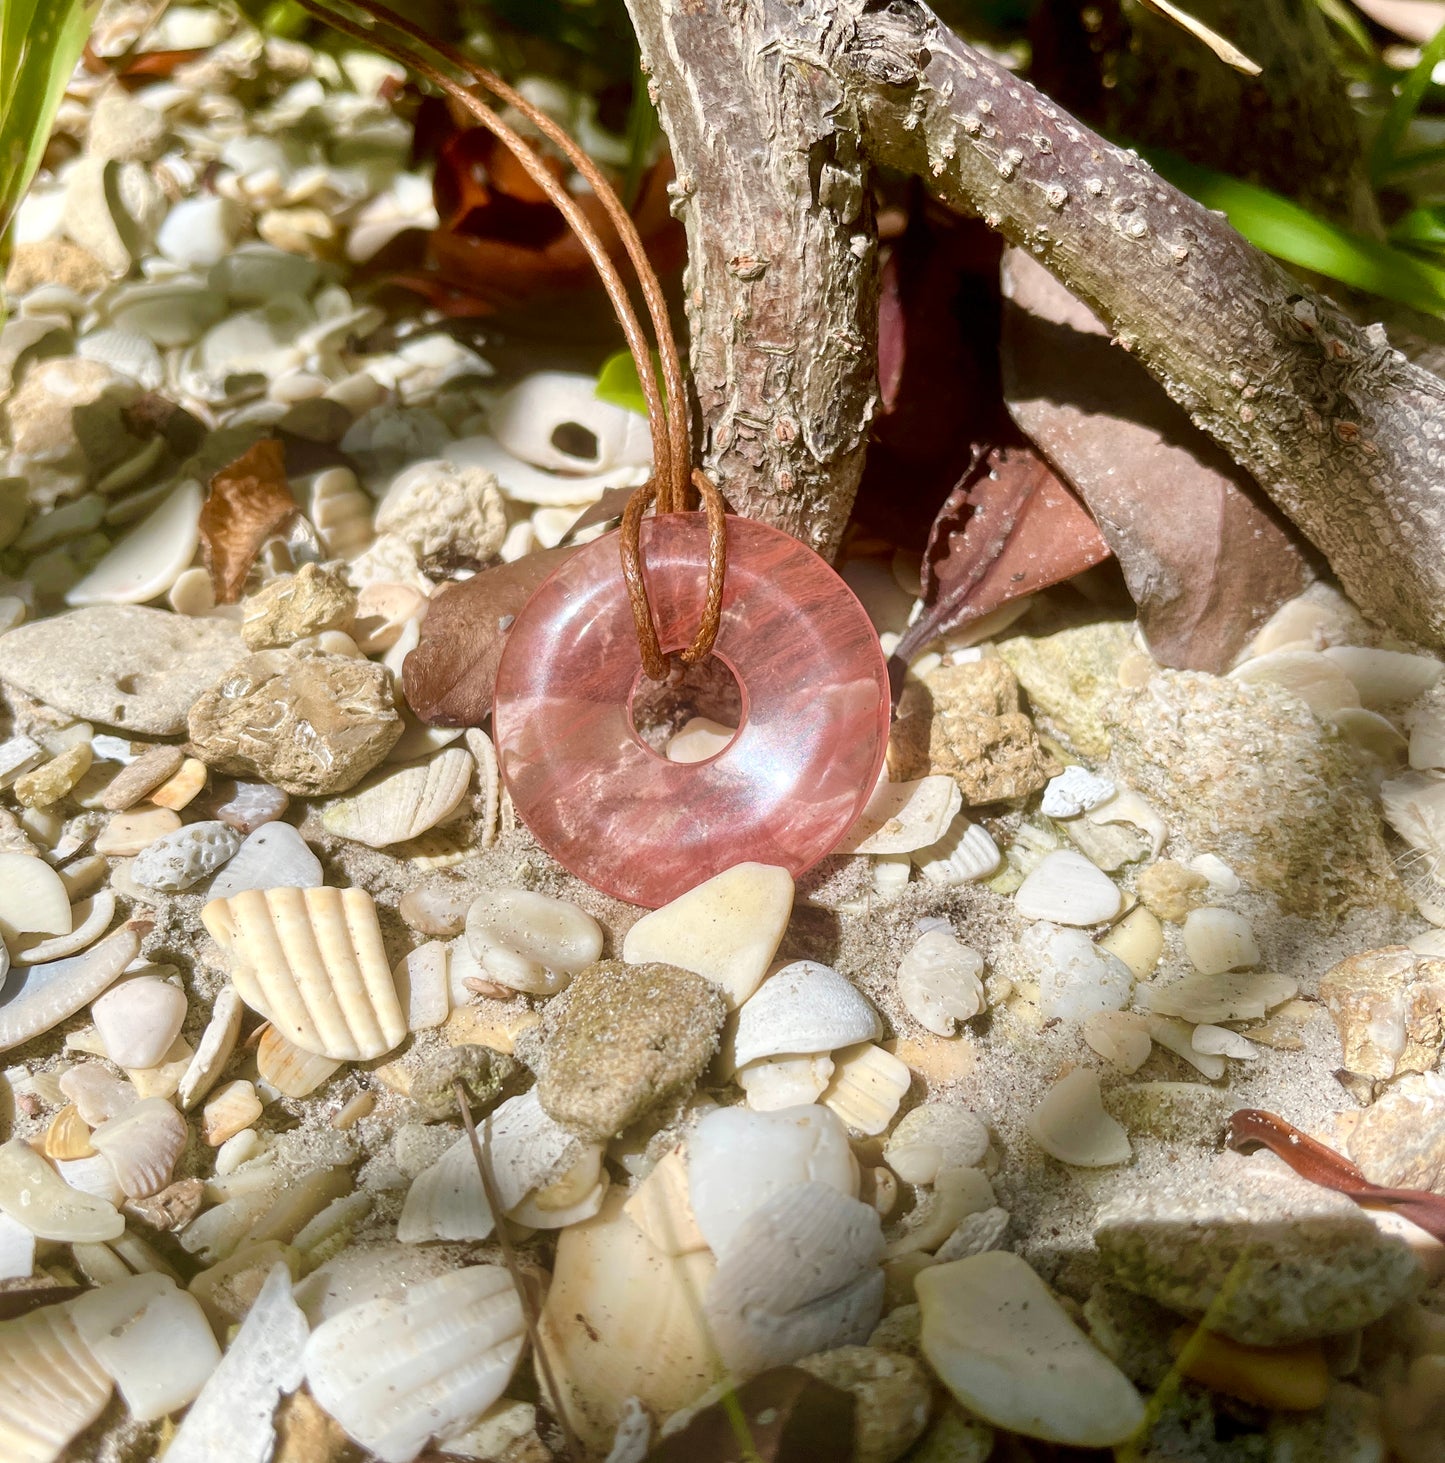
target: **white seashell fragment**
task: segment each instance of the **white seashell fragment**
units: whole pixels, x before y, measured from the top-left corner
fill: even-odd
[[[771,1366],[786,1365],[812,1352],[865,1342],[882,1312],[884,1283],[881,1266],[884,1244],[877,1211],[823,1183],[811,1182],[782,1189],[749,1216],[720,1257],[703,1310],[725,1365],[737,1376],[748,1377]]]
[[[70,897],[59,874],[45,861],[29,853],[0,853],[0,936],[8,945],[17,947],[24,936],[34,934],[64,935],[71,931],[73,918]]]
[[[51,1305],[0,1324],[0,1455],[10,1463],[56,1463],[66,1457],[70,1442],[101,1414],[112,1393],[112,1381],[75,1328],[68,1305]]]
[[[125,1230],[124,1219],[108,1201],[70,1187],[46,1161],[18,1137],[0,1146],[0,1210],[39,1238],[67,1242],[104,1242],[115,1238]]]
[[[1340,708],[1360,706],[1361,698],[1353,683],[1343,670],[1322,652],[1311,650],[1277,650],[1248,660],[1229,673],[1230,678],[1248,684],[1275,685],[1301,699],[1318,718],[1327,719]]]
[[[416,837],[444,822],[459,807],[468,790],[474,763],[469,753],[460,747],[447,749],[423,763],[409,765],[368,779],[355,791],[330,801],[322,817],[323,826],[335,835],[378,849]]]
[[[1076,817],[1100,805],[1115,795],[1117,788],[1113,782],[1079,765],[1070,765],[1060,774],[1051,779],[1045,787],[1040,809],[1046,817],[1064,820]]]
[[[834,852],[842,854],[884,854],[913,852],[933,845],[943,838],[962,808],[962,794],[954,778],[937,774],[913,782],[895,783],[882,779],[858,819]]]
[[[1445,856],[1445,779],[1433,772],[1411,771],[1399,777],[1382,781],[1379,790],[1384,818],[1409,846],[1427,855],[1433,870]]]
[[[180,828],[181,820],[173,810],[143,804],[126,811],[113,814],[94,842],[96,852],[106,856],[125,857],[138,854],[157,839]]]
[[[178,1288],[172,1277],[158,1273],[143,1273],[105,1285],[81,1297],[70,1306],[70,1319],[93,1355],[115,1381],[135,1422],[150,1422],[176,1411],[193,1401],[222,1358],[207,1318],[194,1297]]]
[[[110,1161],[123,1192],[130,1199],[144,1198],[156,1193],[170,1183],[175,1164],[186,1144],[188,1132],[185,1120],[165,1098],[148,1097],[98,1127],[91,1134],[92,1145]]]
[[[187,1001],[184,991],[164,980],[148,976],[139,976],[113,986],[93,1003],[91,1014],[110,1060],[123,1068],[148,1068],[159,1064],[180,1032],[187,1012]]]
[[[186,825],[160,838],[141,851],[132,867],[132,876],[141,886],[166,892],[183,891],[213,874],[237,852],[242,842],[241,835],[221,821],[203,821]]]
[[[941,1381],[969,1412],[1012,1432],[1073,1446],[1104,1448],[1126,1443],[1145,1425],[1145,1405],[1131,1383],[1079,1329],[1040,1278],[1019,1255],[995,1250],[926,1269],[915,1280],[922,1324],[920,1342],[923,1354]]]
[[[84,1121],[90,1126],[95,1127],[132,1107],[137,1099],[131,1085],[116,1077],[99,1062],[81,1064],[68,1069],[60,1076],[58,1085],[61,1094],[75,1105]]]
[[[210,900],[228,898],[250,889],[319,888],[324,882],[320,862],[295,827],[281,822],[267,822],[247,835],[237,851],[215,877],[208,892]]]
[[[738,1010],[731,1052],[736,1065],[743,1065],[764,1056],[820,1054],[874,1039],[882,1033],[882,1021],[873,1006],[851,982],[827,966],[811,961],[797,961],[785,966],[767,978]]]
[[[169,1463],[214,1463],[223,1457],[227,1463],[269,1463],[274,1451],[273,1415],[280,1396],[298,1388],[304,1376],[303,1355],[309,1333],[306,1319],[293,1299],[291,1277],[284,1263],[273,1266],[236,1335],[177,1429],[165,1456]]]
[[[883,1159],[899,1178],[909,1184],[933,1184],[944,1171],[975,1168],[985,1160],[989,1145],[989,1129],[978,1116],[958,1103],[934,1099],[914,1108],[901,1119],[884,1145]]]
[[[1017,945],[1038,975],[1040,1010],[1046,1020],[1082,1020],[1096,1011],[1124,1009],[1130,1002],[1134,988],[1134,975],[1121,959],[1091,940],[1085,931],[1041,922],[1026,930]]]
[[[794,885],[788,870],[759,863],[741,863],[711,878],[637,921],[624,936],[622,956],[626,963],[666,962],[701,975],[722,989],[731,1008],[736,1009],[759,987],[780,943],[793,907]]]
[[[305,1376],[312,1395],[351,1437],[386,1463],[409,1463],[434,1435],[445,1437],[472,1424],[503,1393],[522,1350],[524,1330],[520,1300],[508,1273],[498,1265],[467,1267],[343,1311],[318,1326],[305,1347]]]
[[[1216,975],[1259,964],[1261,957],[1250,922],[1241,914],[1215,906],[1208,906],[1190,911],[1184,922],[1182,936],[1184,951],[1196,970],[1205,975]]]
[[[413,1032],[438,1026],[445,1022],[450,1012],[448,947],[441,941],[430,941],[410,952],[393,970],[399,1000],[407,1013],[408,1029]]]
[[[55,1167],[61,1178],[72,1189],[100,1200],[112,1208],[118,1208],[125,1199],[112,1166],[103,1155],[97,1153],[85,1158],[56,1160]]]
[[[681,764],[695,764],[707,760],[723,751],[737,735],[737,727],[729,727],[705,717],[690,718],[669,740],[665,749],[668,761]]]
[[[912,1075],[907,1065],[894,1055],[870,1042],[835,1053],[835,1074],[819,1101],[837,1115],[851,1132],[872,1136],[883,1132],[892,1121],[899,1105],[911,1085]]]
[[[689,1199],[687,1166],[681,1149],[673,1149],[659,1160],[623,1204],[623,1211],[642,1231],[652,1245],[664,1255],[671,1257],[708,1250],[707,1243],[696,1223]]]
[[[1157,859],[1168,837],[1167,827],[1163,820],[1148,802],[1134,791],[1123,791],[1085,814],[1087,821],[1102,825],[1125,823],[1137,828],[1150,838],[1152,855]]]
[[[1445,672],[1445,665],[1433,657],[1365,647],[1340,645],[1327,647],[1321,654],[1351,681],[1363,706],[1376,710],[1409,702],[1435,686]]]
[[[261,1116],[263,1106],[252,1083],[246,1080],[235,1080],[218,1089],[205,1104],[202,1114],[202,1139],[208,1146],[217,1147],[249,1127]]]
[[[1082,1023],[1082,1034],[1087,1044],[1114,1067],[1127,1075],[1136,1072],[1148,1058],[1152,1049],[1152,1039],[1149,1034],[1147,1017],[1137,1012],[1119,1010],[1115,1011],[1097,1011],[1087,1016]]]
[[[913,861],[927,882],[948,887],[989,878],[998,868],[1002,861],[1002,855],[992,837],[983,826],[958,817],[938,842],[913,854]]]
[[[194,557],[199,541],[199,518],[203,494],[199,483],[188,479],[176,487],[157,508],[115,544],[87,575],[65,593],[65,603],[74,606],[106,604],[142,604],[166,594]]]
[[[505,889],[476,898],[469,908],[466,921],[467,944],[489,978],[512,989],[548,996],[565,988],[576,973],[599,959],[604,938],[599,924],[571,902],[522,889]]]
[[[802,1056],[764,1057],[742,1066],[734,1074],[734,1081],[744,1092],[747,1107],[759,1113],[813,1103],[827,1087],[834,1069],[834,1062],[826,1055],[814,1054]]]
[[[1150,1011],[1191,1022],[1212,1024],[1261,1018],[1272,1008],[1292,998],[1298,991],[1297,981],[1274,972],[1231,972],[1220,975],[1191,974],[1167,983],[1154,983],[1141,987],[1142,1002]]]
[[[491,436],[477,435],[446,444],[447,459],[462,469],[484,469],[495,477],[504,495],[513,502],[549,506],[589,505],[613,487],[635,487],[646,481],[650,471],[645,467],[624,465],[596,473],[565,475],[539,470],[509,452]]]
[[[30,1278],[34,1272],[36,1238],[34,1234],[8,1215],[0,1211],[0,1280]]]
[[[45,749],[30,737],[20,734],[15,734],[0,744],[0,788],[8,787],[18,778],[47,759]]]
[[[207,1093],[219,1078],[234,1051],[241,1029],[243,1003],[232,985],[226,985],[218,993],[212,1007],[212,1013],[194,1054],[178,1086],[178,1094],[183,1110],[188,1110]]]
[[[497,839],[502,789],[499,765],[494,745],[490,737],[479,728],[469,728],[465,733],[465,744],[476,766],[478,790],[473,804],[477,823],[477,843],[484,848],[492,846]]]
[[[156,246],[162,255],[179,264],[205,269],[219,262],[234,246],[241,221],[238,206],[228,199],[213,194],[183,198],[173,206],[157,231]]]
[[[948,929],[932,929],[923,934],[906,953],[897,971],[897,992],[909,1014],[925,1029],[947,1038],[953,1035],[958,1022],[969,1020],[985,1008],[985,993],[981,977],[985,961],[978,952],[963,944]]]
[[[267,1025],[261,1034],[256,1053],[257,1067],[262,1080],[286,1097],[305,1097],[325,1083],[340,1067],[340,1062],[305,1051],[285,1039],[273,1025]]]
[[[108,930],[114,918],[116,905],[114,892],[106,888],[88,899],[82,900],[72,906],[72,928],[69,933],[38,940],[19,938],[12,957],[17,964],[42,964],[75,955],[88,948]]]
[[[1200,1052],[1193,1045],[1193,1028],[1186,1022],[1170,1017],[1150,1015],[1145,1018],[1152,1041],[1174,1053],[1193,1066],[1212,1082],[1225,1076],[1227,1064],[1222,1056]]]
[[[11,970],[5,982],[4,998],[0,1005],[0,1051],[16,1046],[48,1030],[81,1009],[109,986],[138,954],[142,930],[148,926],[131,921],[83,953],[63,960]]]
[[[1097,942],[1098,947],[1121,960],[1136,981],[1146,980],[1157,964],[1164,947],[1163,929],[1159,919],[1143,905],[1137,905],[1103,935]]]
[[[1255,1045],[1240,1034],[1228,1028],[1207,1024],[1195,1026],[1191,1034],[1191,1046],[1196,1053],[1207,1056],[1223,1056],[1243,1060],[1256,1060],[1260,1052]]]
[[[1072,926],[1088,926],[1113,919],[1122,908],[1122,891],[1107,875],[1083,855],[1072,850],[1058,850],[1047,855],[1025,879],[1014,895],[1015,906],[1025,918]]]
[[[921,1252],[933,1253],[949,1239],[970,1216],[982,1214],[997,1207],[991,1183],[981,1168],[940,1168],[930,1187],[920,1194],[918,1204],[905,1220],[901,1231],[887,1244],[886,1255],[890,1260]]]
[[[1408,742],[1392,722],[1380,713],[1356,708],[1346,708],[1334,714],[1333,723],[1340,735],[1363,757],[1379,764],[1379,770],[1394,771],[1408,758]]]
[[[597,473],[621,466],[645,467],[651,464],[651,445],[645,422],[637,413],[596,396],[596,378],[578,373],[543,371],[530,375],[495,400],[487,413],[492,432],[501,447],[526,463],[548,471],[566,473]]]
[[[1103,1110],[1098,1074],[1088,1068],[1077,1068],[1054,1084],[1028,1118],[1027,1129],[1034,1141],[1053,1157],[1075,1167],[1102,1167],[1130,1161],[1132,1150],[1125,1128]]]
[[[717,1109],[704,1116],[686,1139],[689,1204],[699,1231],[716,1255],[728,1248],[749,1216],[779,1192],[802,1183],[821,1182],[850,1197],[856,1196],[858,1179],[844,1127],[834,1114],[816,1106],[804,1106],[761,1114],[744,1108]]]
[[[223,900],[212,900],[202,911],[202,921],[227,954],[232,980],[245,1003],[271,1020],[288,1040],[308,1051],[337,1060],[369,1060],[388,1052],[406,1037],[406,1025],[382,942],[374,901],[363,889],[252,889]]]

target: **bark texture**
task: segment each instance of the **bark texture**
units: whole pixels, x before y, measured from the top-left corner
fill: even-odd
[[[827,53],[848,34],[836,27],[834,7],[775,0],[627,0],[676,167],[675,208],[685,222],[690,247],[686,290],[692,372],[705,466],[735,509],[784,528],[829,558],[838,548],[861,472],[868,427],[876,404],[876,241],[856,126]]]

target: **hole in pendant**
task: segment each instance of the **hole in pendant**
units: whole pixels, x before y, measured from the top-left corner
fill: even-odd
[[[715,757],[732,744],[746,717],[746,698],[732,668],[718,655],[710,655],[696,665],[687,666],[675,652],[668,656],[670,673],[667,679],[657,683],[640,672],[628,703],[632,728],[643,744],[660,757],[673,762],[696,763]]]
[[[595,464],[599,457],[599,443],[596,434],[586,427],[576,422],[565,422],[558,425],[551,434],[550,444],[560,452],[588,464]]]

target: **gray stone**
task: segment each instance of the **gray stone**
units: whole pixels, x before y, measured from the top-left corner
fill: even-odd
[[[1128,1195],[1101,1213],[1094,1240],[1113,1281],[1187,1317],[1207,1317],[1210,1329],[1247,1345],[1278,1346],[1348,1331],[1372,1323],[1417,1290],[1421,1279],[1419,1263],[1404,1242],[1383,1232],[1347,1197],[1299,1180],[1271,1159],[1237,1160],[1228,1154],[1188,1189],[1163,1185]]]
[[[244,650],[236,625],[223,620],[192,618],[142,606],[100,605],[77,609],[55,617],[25,624],[0,637],[0,679],[54,708],[82,719],[131,732],[170,737],[185,731],[190,704],[242,657]]]

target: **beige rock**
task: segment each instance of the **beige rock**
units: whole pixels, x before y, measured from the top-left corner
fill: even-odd
[[[247,658],[192,706],[188,723],[193,749],[211,768],[235,774],[255,774],[289,793],[312,796],[344,791],[354,785],[384,758],[404,727],[393,705],[389,673],[381,665],[330,655],[299,656],[273,649]]]
[[[356,615],[357,595],[339,569],[326,569],[309,562],[292,575],[283,575],[246,600],[243,607],[242,634],[247,646],[254,650],[286,647],[306,637],[330,630],[347,630]]]
[[[420,560],[436,559],[458,563],[485,563],[499,552],[507,527],[503,499],[494,474],[478,467],[458,467],[444,460],[416,463],[397,476],[378,507],[375,520],[377,531],[396,534],[407,542]]]
[[[90,768],[93,758],[89,742],[76,745],[19,778],[13,786],[14,796],[26,808],[46,808],[66,797]]]
[[[205,786],[207,775],[206,765],[195,758],[186,757],[179,769],[151,794],[151,801],[159,806],[177,811],[187,807]]]
[[[854,1427],[854,1463],[891,1463],[903,1455],[922,1433],[931,1411],[932,1388],[925,1370],[912,1357],[868,1346],[849,1346],[804,1357],[794,1364],[821,1380],[852,1394],[855,1400]]]
[[[1424,1073],[1433,1070],[1445,1045],[1445,961],[1418,955],[1404,946],[1393,946],[1348,957],[1321,977],[1318,994],[1334,1020],[1342,1042],[1342,1065],[1349,1071],[1377,1081],[1386,1081],[1401,1073]]]
[[[1414,1188],[1445,1193],[1445,1084],[1433,1076],[1406,1075],[1356,1118],[1345,1142],[1348,1154],[1373,1182],[1392,1188]]]
[[[1161,920],[1181,924],[1191,911],[1203,904],[1208,893],[1209,883],[1205,876],[1171,859],[1160,859],[1140,870],[1136,883],[1136,891],[1145,908]]]
[[[169,779],[182,765],[184,755],[180,748],[167,745],[156,745],[149,748],[112,778],[99,799],[101,807],[114,812],[125,811],[144,798]]]
[[[1109,754],[1111,743],[1111,698],[1124,682],[1126,668],[1134,657],[1134,623],[1107,621],[1059,631],[1050,635],[1035,633],[997,643],[998,656],[1013,669],[1028,698],[1038,724],[1061,738],[1084,758],[1101,759]]]
[[[96,293],[108,282],[107,274],[98,260],[82,247],[63,238],[15,245],[5,279],[7,293],[19,297],[42,285],[58,285],[84,296]]]

